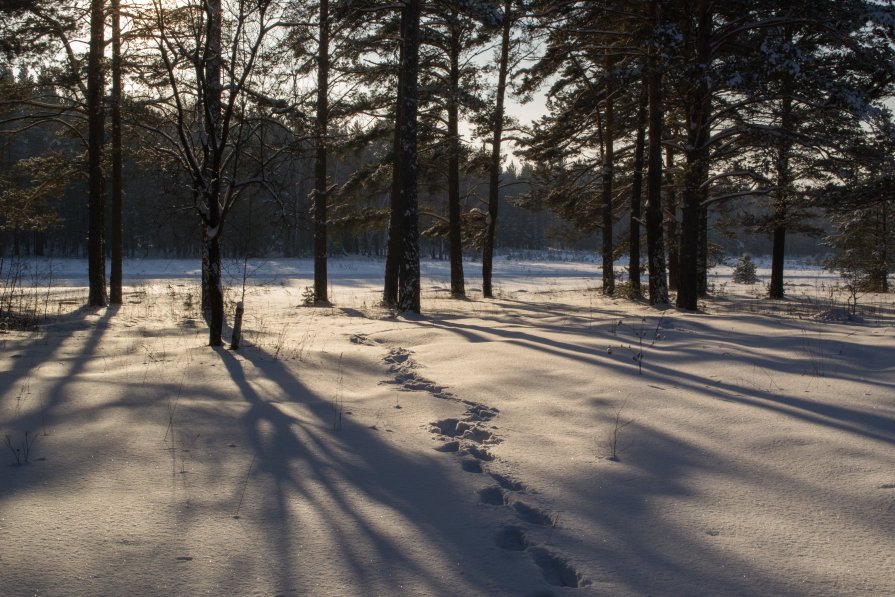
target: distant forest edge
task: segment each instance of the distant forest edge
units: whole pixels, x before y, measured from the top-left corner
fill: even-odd
[[[210,344],[220,345],[223,320],[221,260],[230,257],[314,257],[313,303],[327,305],[327,258],[338,253],[384,256],[383,303],[398,310],[420,312],[420,258],[448,259],[453,298],[465,297],[464,258],[481,257],[483,297],[492,298],[492,259],[498,251],[556,248],[594,251],[601,258],[602,293],[615,296],[617,261],[625,256],[628,281],[620,294],[693,311],[709,290],[707,272],[719,256],[771,255],[769,299],[784,298],[785,257],[813,255],[861,291],[888,292],[893,259],[895,179],[895,0],[580,1],[576,0],[154,0],[12,0],[0,4],[0,252],[87,257],[90,306],[121,303],[122,257],[202,257],[202,305],[209,310]],[[544,97],[544,111],[525,123],[508,115],[508,102],[525,103]]]
[[[129,152],[125,162],[124,194],[127,199],[124,221],[123,250],[126,258],[200,258],[202,252],[200,220],[193,215],[192,197],[187,182],[179,179],[177,172],[167,172],[135,160]],[[279,183],[291,191],[274,198],[264,193],[251,193],[234,207],[223,244],[226,258],[306,258],[314,255],[313,224],[309,217],[309,188],[312,180],[313,160],[305,158],[294,161],[295,167],[281,173]],[[534,255],[550,250],[600,254],[601,230],[584,230],[547,208],[533,208],[516,204],[521,197],[527,198],[533,174],[532,166],[511,164],[501,173],[500,224],[496,232],[496,249],[501,255],[523,254]],[[86,181],[75,178],[46,200],[46,221],[32,228],[14,221],[0,227],[0,256],[35,256],[83,258],[87,255],[86,231],[87,225]],[[16,135],[0,136],[3,170],[14,174],[24,188],[28,183],[20,165],[45,158],[45,148],[53,147],[58,159],[67,153],[77,154],[77,141],[61,139],[49,125]],[[329,243],[329,253],[385,257],[387,240],[387,217],[373,222],[346,222],[334,226]],[[770,255],[772,247],[770,234],[734,226],[729,210],[726,216],[713,216],[719,223],[711,228],[710,241],[721,255],[738,258],[741,254]],[[433,226],[440,220],[428,215],[445,212],[443,193],[435,193],[422,199],[422,228],[433,232],[421,237],[421,255],[430,259],[449,259],[448,239]],[[814,257],[821,261],[832,252],[821,235],[792,234],[787,253],[793,257]],[[480,202],[484,181],[464,177],[467,211]],[[348,174],[360,166],[342,158],[333,169]],[[388,201],[387,193],[364,202],[386,208]],[[469,258],[475,258],[480,249],[468,241],[465,250]],[[625,232],[623,222],[615,222],[614,237],[622,238]],[[752,213],[760,213],[760,200],[753,200]],[[750,204],[749,200],[739,200],[738,212]],[[111,222],[111,205],[106,206],[106,222]]]

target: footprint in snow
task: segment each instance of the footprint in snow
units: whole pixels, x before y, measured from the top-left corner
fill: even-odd
[[[497,444],[502,441],[491,429],[484,428],[484,424],[495,418],[499,411],[483,404],[467,400],[461,400],[467,407],[462,418],[448,418],[430,423],[430,432],[445,440],[435,449],[440,452],[456,453],[462,457],[460,463],[463,471],[479,474],[484,472],[482,462],[493,462],[494,456],[483,446]],[[564,558],[544,548],[534,545],[519,526],[507,526],[494,537],[497,547],[511,551],[526,551],[540,570],[546,582],[555,586],[577,588],[590,584]],[[521,522],[541,526],[556,526],[556,519],[552,515],[526,503],[513,498],[505,492],[525,492],[523,483],[497,473],[488,473],[500,486],[483,488],[479,492],[479,502],[486,505],[511,507]],[[455,396],[415,372],[417,365],[411,358],[411,352],[401,348],[390,350],[384,361],[389,365],[389,372],[395,375],[393,383],[400,385],[401,389],[428,391],[434,396],[458,400]],[[538,597],[546,597],[551,592],[537,592]]]
[[[459,452],[460,443],[459,441],[448,441],[436,447],[435,450],[441,452],[450,453]]]
[[[472,459],[465,459],[461,461],[461,465],[462,469],[466,472],[475,473],[482,473],[483,471],[480,461]]]
[[[487,487],[479,490],[479,499],[480,503],[489,505],[502,506],[507,504],[507,497],[499,487]]]
[[[529,546],[529,542],[522,528],[514,526],[508,526],[500,530],[495,537],[495,542],[497,546],[503,549],[511,551],[523,551]]]
[[[499,548],[509,551],[527,552],[534,563],[538,566],[545,581],[554,586],[576,588],[586,587],[591,583],[570,564],[568,560],[551,551],[536,545],[531,542],[522,528],[515,526],[508,526],[501,529],[495,536],[495,543]],[[549,595],[550,593],[539,592],[538,595]]]
[[[522,501],[514,500],[512,506],[519,518],[525,522],[536,525],[545,526],[556,526],[556,521],[554,517],[547,513]]]
[[[520,482],[503,475],[496,473],[491,473],[490,475],[502,488],[510,491],[521,492],[525,490],[525,486]]]
[[[394,376],[392,380],[380,382],[397,385],[401,391],[419,391],[426,392],[438,398],[447,399],[457,399],[454,395],[447,391],[446,388],[418,374],[415,370],[420,366],[410,357],[413,353],[406,349],[398,347],[390,350],[383,360],[388,366],[388,372]]]
[[[476,445],[471,444],[464,447],[463,453],[467,454],[479,460],[483,461],[490,462],[494,460],[494,456],[487,450]]]
[[[541,570],[543,577],[549,584],[562,587],[579,588],[590,584],[566,559],[542,547],[529,547],[527,550],[532,559]]]

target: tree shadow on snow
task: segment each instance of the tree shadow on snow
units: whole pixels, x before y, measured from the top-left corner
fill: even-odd
[[[476,564],[464,567],[455,577],[439,577],[419,559],[410,545],[422,539],[435,543],[445,561],[470,561],[469,551],[482,548],[474,543],[476,533],[458,533],[465,525],[474,528],[486,520],[469,520],[472,490],[448,483],[441,468],[447,464],[436,456],[403,452],[380,431],[357,423],[347,411],[335,421],[333,400],[314,395],[283,362],[254,347],[239,353],[239,359],[225,349],[217,351],[248,409],[239,421],[248,440],[260,483],[270,490],[253,497],[261,502],[243,516],[244,524],[262,524],[269,554],[279,554],[282,586],[313,587],[314,575],[294,566],[305,533],[325,533],[333,546],[332,557],[356,589],[366,594],[393,593],[411,578],[414,586],[430,595],[450,595],[492,585],[494,581]],[[275,385],[274,394],[285,400],[273,402],[259,391],[245,370],[248,363],[254,371],[252,377]],[[383,528],[381,513],[391,513],[402,527],[397,534]],[[433,494],[450,510],[435,513],[426,509]],[[351,379],[352,361],[343,359],[345,377]]]

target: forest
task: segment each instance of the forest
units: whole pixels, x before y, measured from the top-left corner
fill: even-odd
[[[626,292],[655,304],[668,304],[671,289],[680,308],[693,309],[705,290],[714,237],[756,232],[770,237],[771,298],[782,298],[787,235],[806,234],[822,237],[831,268],[855,272],[866,289],[887,291],[892,127],[889,99],[892,93],[891,6],[876,2],[829,2],[787,6],[758,2],[444,2],[393,4],[372,2],[213,2],[57,3],[18,0],[6,3],[3,30],[3,250],[88,256],[92,304],[121,301],[122,255],[203,255],[203,302],[215,314],[211,342],[220,343],[220,255],[315,255],[315,299],[326,303],[326,259],[331,251],[385,256],[384,301],[418,312],[420,251],[451,259],[453,295],[464,296],[463,252],[480,254],[487,297],[495,246],[538,248],[590,238],[602,259],[603,293],[615,294],[615,258],[628,256]],[[507,116],[508,99],[523,104],[540,94],[546,112],[527,123]],[[105,277],[105,259],[112,261],[108,292]]]
[[[895,0],[139,0],[0,0],[0,453],[0,595],[572,595],[883,595],[895,593],[894,308],[889,286],[895,235]]]

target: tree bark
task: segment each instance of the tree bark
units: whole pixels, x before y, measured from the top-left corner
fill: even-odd
[[[207,274],[209,310],[209,346],[223,346],[223,341],[222,335],[224,318],[223,313],[223,293],[221,271],[220,229],[215,230],[207,225],[205,232],[205,245],[208,256],[208,269]]]
[[[453,24],[451,28],[450,49],[450,96],[447,103],[449,156],[448,157],[448,198],[451,281],[451,295],[455,298],[465,298],[465,284],[463,266],[461,217],[460,208],[460,185],[459,164],[460,152],[459,119],[460,70],[459,63],[461,48],[459,25]],[[452,21],[456,23],[456,12],[454,12]]]
[[[666,273],[665,254],[662,221],[663,216],[661,202],[662,170],[662,140],[664,109],[662,98],[662,76],[658,48],[650,48],[648,69],[649,77],[649,141],[646,220],[649,275],[649,303],[655,305],[665,305],[669,303]],[[651,0],[649,9],[651,23],[657,31],[663,21],[659,0]]]
[[[701,72],[688,100],[687,145],[686,157],[687,161],[682,199],[682,216],[680,246],[680,270],[677,306],[689,310],[697,310],[699,293],[699,267],[700,221],[702,214],[703,185],[707,179],[708,165],[708,125],[710,106],[710,91],[707,79],[708,72]],[[700,72],[708,67],[710,58],[711,24],[711,3],[707,0],[700,0],[698,8],[699,23],[697,27],[695,64]]]
[[[418,172],[417,137],[419,42],[421,0],[408,0],[406,5],[407,17],[402,35],[404,46],[402,86],[403,112],[402,116],[399,151],[402,155],[400,161],[401,169],[400,176],[403,213],[398,215],[402,222],[399,270],[398,309],[402,311],[420,312],[420,241],[418,217],[417,177]]]
[[[666,197],[664,204],[666,215],[665,221],[666,225],[666,242],[668,250],[668,273],[670,290],[677,291],[679,287],[678,283],[679,275],[679,239],[677,215],[677,195],[673,178],[674,158],[673,150],[667,147],[665,155]]]
[[[629,274],[630,298],[640,298],[642,292],[640,279],[641,275],[640,258],[642,203],[642,191],[646,135],[648,94],[646,77],[642,84],[638,106],[635,143],[633,161],[633,176],[631,194],[630,209],[629,248]]]
[[[223,220],[221,200],[222,136],[221,132],[222,106],[222,9],[221,0],[206,0],[207,24],[207,37],[204,57],[205,106],[205,131],[208,141],[210,156],[204,174],[205,184],[204,199],[207,209],[204,231],[204,238],[208,261],[207,265],[208,303],[210,309],[209,346],[223,346],[223,293],[222,288],[220,239]]]
[[[493,121],[492,148],[489,173],[489,194],[487,224],[483,247],[482,267],[483,283],[483,298],[493,298],[492,278],[493,274],[493,257],[495,246],[496,229],[498,220],[501,161],[501,148],[503,132],[504,107],[509,58],[510,36],[512,24],[511,12],[514,0],[504,0],[504,19],[502,30],[501,45]]]
[[[399,49],[399,66],[392,162],[392,183],[390,199],[390,216],[386,252],[383,298],[383,304],[389,307],[398,307],[399,279],[401,244],[401,216],[404,212],[404,196],[401,191],[403,184],[402,178],[403,168],[401,161],[403,154],[401,150],[403,113],[404,109],[404,79],[405,41],[402,36]],[[400,30],[403,36],[408,16],[406,5],[401,12],[401,19]]]
[[[104,122],[105,118],[103,106],[104,82],[104,74],[102,64],[104,52],[104,0],[91,0],[90,35],[89,45],[87,95],[88,127],[88,267],[89,289],[88,302],[90,306],[105,306],[107,302],[105,274],[105,244],[104,239],[105,213],[105,188],[102,170],[102,157],[104,142]]]
[[[111,251],[110,290],[110,304],[122,304],[123,300],[122,284],[123,280],[123,187],[121,93],[122,62],[121,49],[120,0],[110,0],[112,32],[112,78],[110,102],[111,110],[112,212]]]
[[[794,125],[792,110],[792,99],[789,93],[789,85],[784,81],[784,96],[781,102],[781,128],[782,134],[777,146],[776,175],[776,197],[773,218],[771,279],[769,285],[769,297],[773,299],[784,299],[784,266],[786,231],[786,225],[788,206],[788,189],[791,183],[790,164],[790,158],[792,147],[792,142],[787,136],[793,132]]]
[[[207,244],[204,237],[205,223],[203,222],[201,228],[202,232],[201,253],[201,306],[203,313],[210,313],[211,306],[210,299],[210,286],[209,277],[210,267]]]
[[[604,295],[612,296],[615,290],[613,226],[613,207],[612,203],[614,166],[614,117],[613,108],[614,78],[612,73],[613,61],[607,52],[605,63],[606,69],[605,94],[605,118],[604,147],[602,169],[601,224],[602,232],[602,290]]]
[[[784,267],[786,228],[782,223],[775,223],[772,235],[772,259],[771,278],[769,286],[769,297],[773,299],[780,299],[784,298],[783,274]],[[785,216],[785,206],[778,204],[775,208],[775,220],[781,221]]]
[[[324,304],[328,303],[327,246],[327,141],[329,113],[328,101],[329,61],[329,19],[328,0],[320,0],[318,60],[318,77],[315,142],[315,186],[312,204],[314,227],[314,297],[316,303]]]

